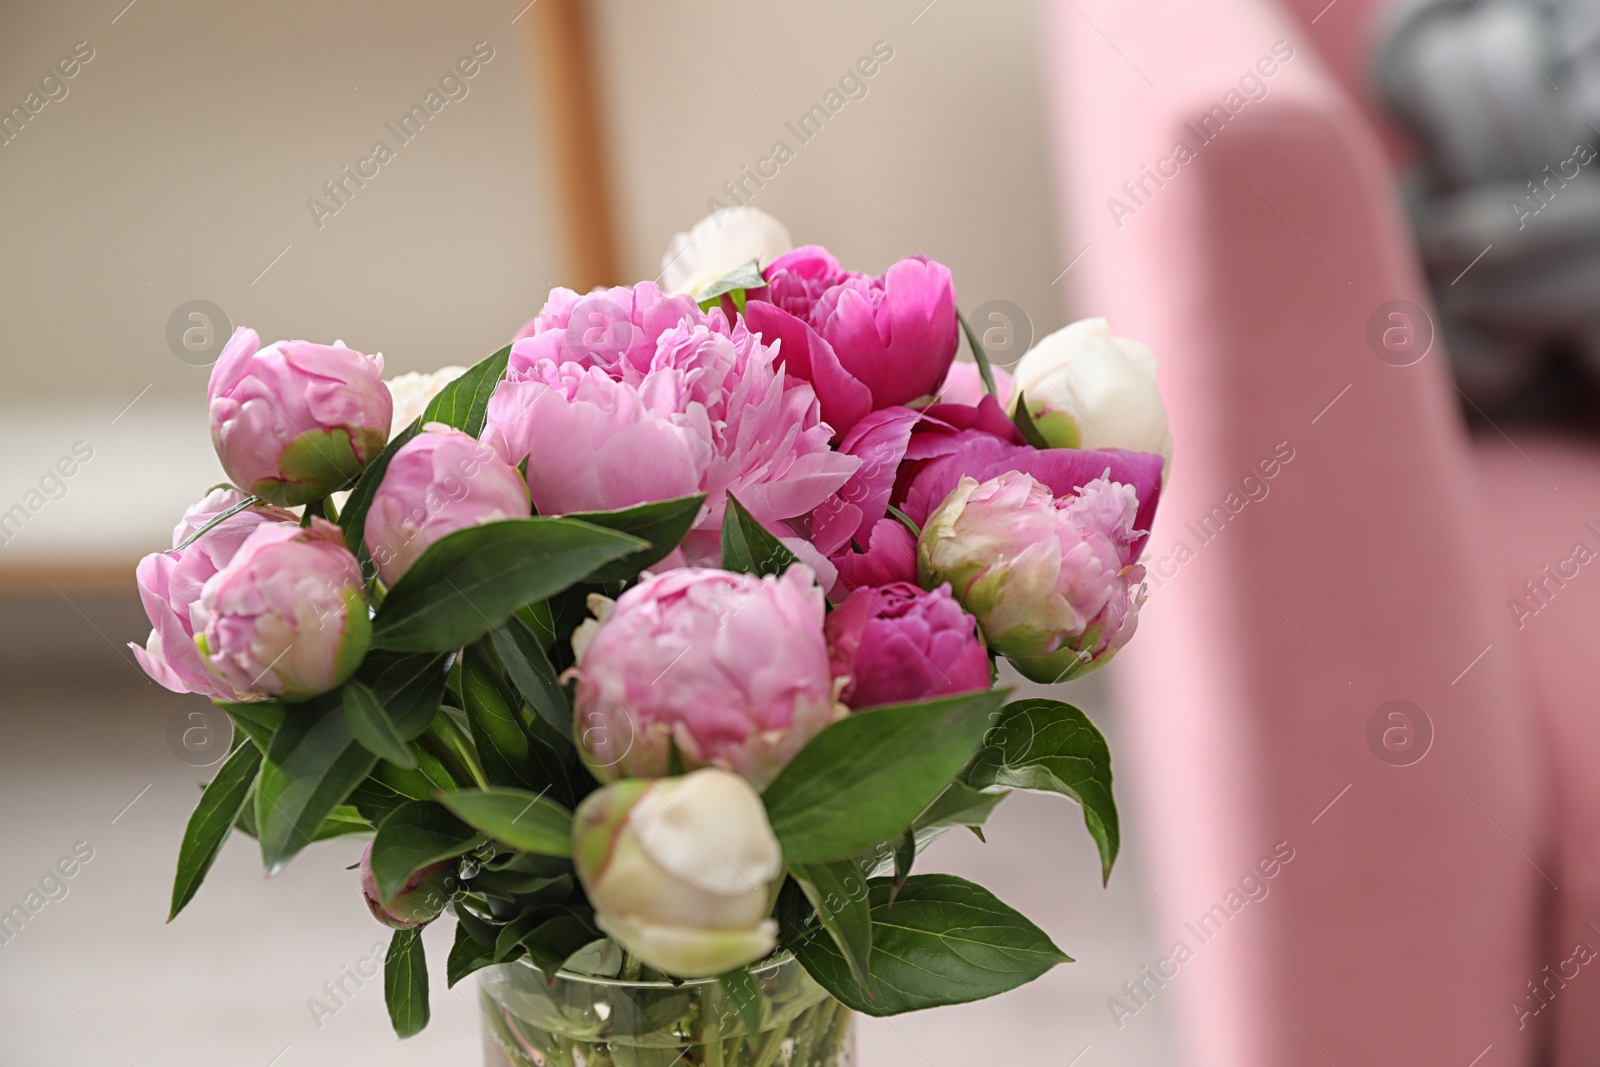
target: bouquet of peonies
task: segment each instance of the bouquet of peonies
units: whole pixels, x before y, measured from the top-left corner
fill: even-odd
[[[270,874],[315,840],[371,833],[359,880],[372,916],[395,931],[386,962],[385,997],[398,1034],[415,1034],[429,1018],[421,928],[449,911],[457,919],[449,982],[488,966],[553,983],[576,974],[652,990],[653,1043],[692,1063],[821,1063],[848,1040],[848,1010],[884,1016],[1000,994],[1068,959],[1039,928],[980,886],[949,874],[913,873],[920,851],[947,829],[980,828],[1010,788],[1077,800],[1108,877],[1119,843],[1103,736],[1075,706],[995,689],[997,655],[1041,683],[1072,679],[1103,664],[1131,637],[1144,590],[1140,557],[1170,446],[1151,353],[1090,319],[1046,338],[1021,360],[1013,389],[959,315],[949,269],[915,256],[874,277],[846,270],[822,247],[791,248],[782,225],[751,208],[713,215],[674,242],[659,284],[552,294],[512,343],[471,368],[383,381],[381,360],[343,347],[233,335],[207,389],[213,442],[230,480],[185,514],[170,550],[144,558],[137,579],[153,629],[138,661],[164,687],[209,696],[234,719],[239,739],[204,791],[183,838],[170,914],[183,910],[234,828],[257,839]],[[507,1051],[527,1063],[656,1063],[624,1056],[621,1012],[600,1011],[580,1034],[538,1036],[503,1003]],[[784,1010],[769,978],[782,964],[815,990],[828,1019]],[[954,362],[963,330],[975,363]]]

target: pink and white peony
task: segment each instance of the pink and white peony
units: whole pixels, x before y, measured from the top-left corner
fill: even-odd
[[[759,796],[744,779],[719,769],[705,768],[681,777],[652,780],[629,779],[603,787],[580,803],[574,818],[574,862],[601,929],[647,964],[678,978],[711,977],[762,959],[777,946],[777,923],[768,914],[773,883],[783,874],[783,858]]]
[[[926,523],[918,547],[919,572],[924,585],[949,582],[962,605],[976,616],[991,647],[1006,656],[1025,676],[1041,683],[1076,678],[1104,664],[1131,638],[1144,594],[1144,569],[1132,561],[1138,498],[1132,487],[1098,477],[1073,495],[1057,498],[1045,484],[1014,470],[981,483],[966,476]]]

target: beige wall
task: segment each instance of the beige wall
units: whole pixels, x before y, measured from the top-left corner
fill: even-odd
[[[64,500],[51,502],[0,553],[0,565],[33,556],[131,555],[157,545],[182,507],[218,476],[203,434],[206,368],[181,361],[168,346],[167,320],[183,302],[206,298],[265,336],[334,340],[385,353],[391,372],[471,361],[499,345],[565,276],[548,164],[528,64],[523,0],[448,4],[267,1],[222,4],[185,0],[73,0],[0,6],[0,107],[11,108],[81,40],[94,54],[0,155],[0,511],[23,498],[52,460],[82,438],[97,451]],[[595,21],[624,264],[631,277],[654,276],[667,237],[704,215],[708,199],[784,141],[794,154],[752,201],[787,221],[797,241],[827,243],[850,265],[875,271],[916,250],[950,264],[965,308],[996,297],[1017,302],[1043,331],[1065,321],[1047,167],[1033,4],[958,0],[780,5],[704,0],[599,0]],[[495,51],[459,100],[449,101],[410,145],[386,130],[481,40]],[[880,41],[893,55],[807,144],[787,129]],[[346,164],[354,167],[382,138],[396,155],[318,227],[307,204]],[[120,518],[113,526],[93,519],[113,503]]]

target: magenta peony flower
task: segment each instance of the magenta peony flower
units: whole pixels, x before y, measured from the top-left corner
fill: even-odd
[[[340,685],[356,671],[370,643],[371,629],[359,563],[345,545],[340,529],[325,520],[313,518],[309,527],[277,523],[261,525],[244,540],[230,561],[206,582],[192,611],[196,630],[195,643],[206,666],[234,691],[292,698],[311,697]]]
[[[235,332],[214,367],[207,391],[212,439],[223,468],[238,487],[273,503],[288,506],[310,503],[346,486],[387,443],[393,410],[392,397],[382,379],[382,356],[368,357],[345,347],[319,345],[301,341],[279,341],[262,350],[256,331],[242,327]]]
[[[910,583],[899,582],[881,587],[858,589],[827,617],[825,628],[835,677],[849,679],[839,696],[853,710],[989,689],[992,681],[990,662],[974,620],[954,599],[947,583],[929,593]]]
[[[383,582],[391,587],[429,546],[446,535],[471,526],[509,518],[527,517],[530,513],[529,496],[520,474],[487,446],[448,426],[432,422],[393,455],[370,505],[364,528],[366,544]]]
[[[602,621],[586,623],[575,636],[576,730],[589,762],[601,778],[662,776],[668,773],[674,744],[686,770],[711,764],[733,771],[760,788],[770,781],[806,742],[844,711],[836,704],[823,629],[824,599],[808,567],[794,565],[780,577],[762,577],[703,569],[680,569],[647,578],[611,604],[596,597]]]
[[[1133,488],[1102,477],[1089,481],[1079,493],[1057,498],[1047,485],[1015,470],[981,483],[963,476],[955,490],[929,518],[918,545],[919,573],[924,584],[949,582],[961,604],[976,616],[991,647],[1007,657],[1028,679],[1052,683],[1080,676],[1107,662],[1132,636],[1143,595],[1144,569],[1133,562],[1138,497]]]
[[[780,530],[784,520],[803,517],[842,486],[860,462],[828,448],[832,430],[823,422],[813,390],[775,365],[775,351],[717,308],[705,315],[686,297],[663,298],[652,283],[642,283],[633,290],[607,290],[583,298],[558,290],[535,323],[538,332],[514,345],[508,374],[491,399],[484,440],[512,465],[531,455],[529,485],[534,505],[543,516],[614,509],[699,493],[707,494],[706,507],[670,564],[719,564],[721,523],[730,491],[766,526]],[[596,323],[585,338],[576,325],[582,315]]]
[[[371,864],[372,843],[368,842],[359,864],[359,879],[364,899],[373,917],[391,929],[408,929],[426,924],[439,916],[450,899],[456,879],[451,863],[447,862],[432,865],[415,872],[393,899],[386,902],[381,900]]]
[[[817,246],[806,246],[777,257],[765,271],[768,289],[754,293],[744,312],[751,328],[769,342],[780,341],[785,365],[816,388],[825,418],[837,433],[844,433],[868,412],[933,396],[944,382],[959,343],[954,292],[949,269],[919,256],[902,259],[877,278],[843,270],[829,252]]]
[[[246,538],[263,524],[284,524],[297,529],[297,516],[280,508],[261,504],[229,517],[179,553],[152,553],[140,561],[136,576],[141,598],[153,629],[144,648],[129,644],[140,665],[153,680],[175,692],[195,692],[214,699],[237,701],[245,696],[207,670],[193,641],[197,628],[192,613],[205,583],[232,559]],[[243,501],[244,495],[230,488],[214,490],[189,509],[174,530],[172,545],[176,547],[217,516]]]

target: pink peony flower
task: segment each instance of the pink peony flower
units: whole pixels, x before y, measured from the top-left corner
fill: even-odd
[[[659,777],[668,774],[674,744],[686,770],[711,765],[733,771],[759,788],[768,783],[799,749],[844,710],[836,705],[823,629],[824,599],[809,569],[795,564],[779,578],[682,568],[649,577],[610,604],[596,597],[603,618],[575,634],[576,728],[588,760],[600,778]]]
[[[291,698],[309,697],[337,687],[354,674],[370,644],[371,629],[359,563],[345,545],[340,529],[325,520],[313,518],[308,528],[276,523],[259,526],[239,547],[233,558],[204,584],[193,613],[196,630],[195,643],[207,668],[235,691]]]
[[[1132,636],[1144,591],[1144,569],[1134,563],[1135,521],[1140,502],[1134,488],[1102,477],[1091,480],[1078,493],[1058,498],[1045,483],[1013,470],[981,483],[967,476],[928,519],[918,546],[919,573],[924,584],[949,582],[962,606],[976,616],[991,647],[1007,657],[1026,677],[1043,683],[1076,678],[1106,663]]]
[[[781,341],[784,361],[796,375],[812,383],[820,399],[825,419],[841,434],[868,412],[933,396],[944,382],[958,344],[955,293],[948,268],[919,256],[900,260],[879,278],[844,270],[824,248],[808,245],[778,257],[764,272],[769,287],[752,295],[745,312],[750,328],[770,342]]]
[[[204,584],[232,559],[246,538],[263,524],[283,524],[297,529],[297,516],[280,508],[261,504],[229,517],[179,553],[152,553],[140,561],[136,574],[141,599],[153,628],[144,648],[129,644],[140,665],[153,680],[173,691],[198,693],[216,700],[238,701],[245,695],[207,670],[193,641],[198,628],[192,616]],[[245,500],[244,495],[230,488],[214,490],[187,511],[175,529],[172,542],[175,548],[212,519]]]
[[[856,589],[827,619],[825,627],[835,677],[849,679],[839,696],[853,710],[989,689],[992,681],[990,662],[974,620],[954,599],[947,583],[929,593],[910,583],[897,582],[886,586]]]
[[[483,523],[530,515],[529,496],[520,474],[490,448],[458,430],[432,422],[393,455],[365,518],[364,539],[383,582],[391,587],[433,543],[448,534]]]
[[[484,439],[510,464],[529,456],[529,485],[535,507],[544,515],[614,509],[699,493],[707,494],[706,506],[672,562],[720,563],[720,527],[730,491],[764,524],[781,531],[783,521],[803,517],[842,486],[860,462],[828,448],[832,431],[822,420],[813,390],[775,364],[775,351],[755,338],[737,318],[731,323],[719,308],[705,315],[686,297],[663,298],[650,282],[629,290],[610,290],[572,301],[558,289],[536,323],[540,331],[513,346],[509,372],[491,400]],[[573,325],[585,314],[598,324],[586,341]]]
[[[212,439],[223,468],[238,487],[276,504],[291,506],[308,503],[345,487],[387,443],[393,410],[392,398],[382,379],[382,356],[368,357],[345,347],[319,345],[301,341],[279,341],[262,350],[256,331],[242,327],[235,332],[214,367],[207,391]]]

